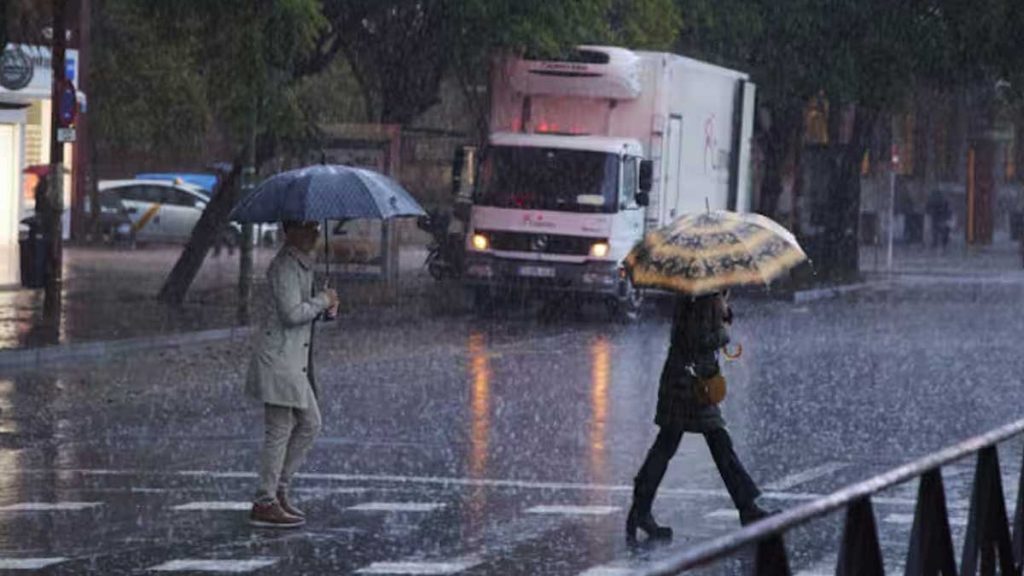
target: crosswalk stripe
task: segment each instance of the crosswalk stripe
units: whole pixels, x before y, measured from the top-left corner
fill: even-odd
[[[295,476],[300,479],[336,482],[385,482],[403,484],[427,484],[447,487],[458,486],[468,486],[546,490],[575,490],[593,492],[629,493],[635,488],[630,484],[615,485],[568,482],[553,482],[472,478],[359,474],[325,473],[300,473]],[[161,471],[134,469],[117,470],[76,468],[72,469],[25,469],[17,471],[17,475],[53,473],[110,476],[174,476],[231,479],[254,479],[258,475],[254,472],[223,471],[201,470]],[[659,491],[659,497],[707,498],[712,497],[731,498],[725,489],[678,488],[665,488]],[[770,491],[761,495],[765,499],[783,501],[810,501],[822,498],[823,494],[805,492],[797,493]],[[879,497],[871,499],[874,503],[901,506],[916,506],[916,498]],[[0,476],[9,475],[6,471],[0,470]]]
[[[703,516],[708,519],[712,519],[739,520],[739,512],[734,509],[717,509]]]
[[[620,508],[612,506],[585,506],[563,505],[542,505],[527,509],[525,513],[536,514],[551,514],[574,515],[608,515],[620,510]]]
[[[278,560],[274,558],[253,558],[251,559],[182,559],[174,560],[152,567],[148,571],[161,572],[209,572],[232,573],[243,573],[256,571],[274,565]]]
[[[67,561],[67,558],[61,557],[50,557],[48,558],[0,558],[0,570],[37,570]]]
[[[900,514],[894,513],[886,516],[883,521],[886,523],[895,524],[909,525],[913,524],[914,518],[914,514]],[[967,519],[962,517],[950,517],[949,522],[950,526],[967,526]]]
[[[253,507],[251,502],[208,501],[207,501],[197,501],[172,507],[173,510],[180,511],[248,511]]]
[[[98,507],[103,504],[99,502],[59,502],[55,503],[39,502],[24,502],[0,507],[0,512],[37,512],[60,511],[78,511]]]
[[[848,464],[839,462],[828,462],[819,466],[789,475],[768,484],[764,487],[766,491],[784,491],[794,487],[822,477],[831,474],[848,466]]]
[[[349,507],[348,510],[366,512],[431,512],[442,509],[446,506],[441,503],[400,502],[399,502],[369,502]]]
[[[635,570],[630,568],[614,566],[597,566],[588,569],[578,575],[579,576],[628,576],[635,574]]]
[[[396,562],[376,562],[356,571],[355,574],[418,575],[422,576],[456,574],[469,569],[479,564],[479,560],[455,560],[453,561],[429,562],[414,562],[410,561]]]

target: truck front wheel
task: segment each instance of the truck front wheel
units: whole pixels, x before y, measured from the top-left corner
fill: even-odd
[[[643,291],[635,287],[631,281],[626,280],[623,293],[618,296],[612,298],[608,303],[609,312],[613,319],[628,323],[636,322],[640,320],[644,299]]]

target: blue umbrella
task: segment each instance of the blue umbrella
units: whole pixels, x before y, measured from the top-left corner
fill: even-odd
[[[377,219],[383,220],[401,217],[416,217],[425,215],[424,210],[407,191],[391,178],[370,170],[348,166],[320,164],[280,173],[265,180],[243,199],[232,213],[231,220],[248,223],[261,223],[291,221],[306,222],[323,221],[325,262],[329,276],[328,239],[327,220]]]
[[[315,165],[278,174],[267,179],[242,200],[232,213],[232,219],[241,222],[318,221],[360,219],[388,219],[398,217],[412,217],[426,215],[421,206],[397,182],[386,176],[370,170],[348,166],[330,165]]]

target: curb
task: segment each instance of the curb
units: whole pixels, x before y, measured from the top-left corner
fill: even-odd
[[[882,283],[873,281],[846,285],[799,291],[794,292],[792,298],[793,303],[804,303],[821,300],[837,298],[842,295],[871,287],[880,285]]]
[[[189,345],[245,338],[251,334],[253,327],[246,326],[230,328],[172,334],[162,336],[57,345],[31,349],[0,350],[0,368],[38,368],[45,364],[59,363],[79,359],[95,360],[127,352]]]

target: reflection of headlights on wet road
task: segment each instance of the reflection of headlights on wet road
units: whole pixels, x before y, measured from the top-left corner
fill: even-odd
[[[479,251],[485,251],[489,249],[489,239],[485,236],[481,234],[474,234],[472,240],[472,244],[475,249]]]

